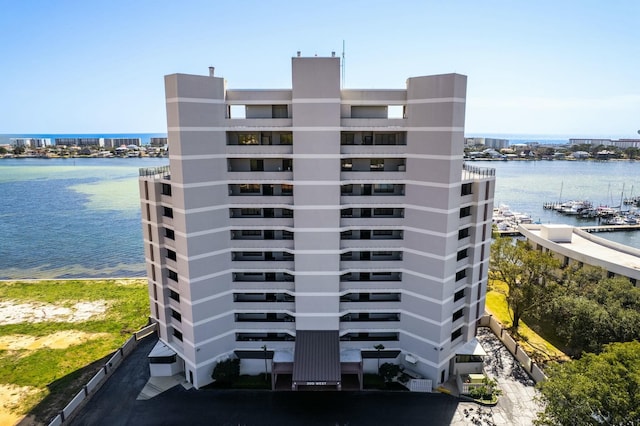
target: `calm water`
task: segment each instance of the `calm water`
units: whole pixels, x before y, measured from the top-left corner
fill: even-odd
[[[116,158],[106,159],[0,159],[0,222],[2,226],[0,237],[0,279],[145,276],[137,176],[139,167],[152,167],[168,164],[168,159],[153,159]]]
[[[573,200],[589,200],[595,205],[621,206],[622,197],[640,196],[640,162],[617,161],[605,162],[577,161],[504,161],[489,162],[477,161],[472,164],[482,167],[490,167],[496,169],[496,180],[495,205],[506,204],[510,206],[511,210],[530,214],[534,221],[545,223],[563,223],[579,226],[584,226],[597,224],[596,220],[579,219],[575,217],[562,215],[552,210],[543,210],[543,203]],[[640,232],[613,232],[597,234],[602,237],[640,249]]]
[[[2,226],[0,237],[0,279],[145,276],[143,255],[137,175],[139,167],[154,167],[168,164],[168,159],[40,159],[0,160],[0,222]],[[536,220],[547,223],[592,224],[542,209],[543,202],[573,199],[588,199],[597,204],[619,205],[624,186],[625,196],[640,194],[640,162],[611,162],[607,163],[550,161],[540,162],[478,162],[473,165],[496,168],[497,181],[495,199],[497,204],[508,204],[513,210],[529,213]],[[640,249],[640,232],[600,233],[599,235]]]

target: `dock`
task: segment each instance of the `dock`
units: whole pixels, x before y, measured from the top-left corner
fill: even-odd
[[[574,228],[580,229],[584,231],[589,233],[612,232],[622,232],[635,231],[640,230],[640,224],[628,224],[626,225],[605,225],[583,226],[577,226]],[[507,230],[505,231],[494,231],[497,235],[507,237],[517,237],[523,235],[517,230]]]

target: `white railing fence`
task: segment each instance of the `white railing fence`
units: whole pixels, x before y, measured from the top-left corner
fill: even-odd
[[[135,333],[124,343],[95,375],[84,386],[64,408],[59,414],[55,416],[49,424],[49,426],[58,426],[70,420],[72,416],[84,402],[88,401],[95,393],[106,381],[123,361],[136,347],[139,341],[157,331],[157,323],[152,323]]]

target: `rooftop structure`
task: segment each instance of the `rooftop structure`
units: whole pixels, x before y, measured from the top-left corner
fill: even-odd
[[[589,265],[602,268],[611,276],[621,276],[629,278],[635,286],[640,279],[640,250],[604,239],[591,234],[581,229],[566,225],[547,225],[525,224],[519,226],[519,231],[531,243],[534,248],[551,251],[562,260],[565,266],[572,264]]]
[[[144,241],[152,319],[158,322],[161,342],[177,354],[175,362],[195,388],[211,383],[214,365],[229,357],[240,357],[242,373],[258,373],[270,369],[275,388],[304,389],[310,387],[340,389],[345,380],[362,385],[362,371],[376,371],[379,361],[401,364],[418,376],[440,384],[453,374],[456,352],[475,336],[476,322],[484,312],[495,176],[493,171],[463,164],[466,76],[453,74],[408,78],[405,89],[371,90],[341,89],[339,57],[296,57],[292,59],[292,88],[267,90],[229,90],[221,77],[176,74],[165,77],[170,167],[141,170],[140,185]],[[389,112],[400,109],[398,119]]]

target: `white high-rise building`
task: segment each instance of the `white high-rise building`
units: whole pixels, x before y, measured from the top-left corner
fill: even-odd
[[[174,74],[165,77],[170,167],[141,170],[140,184],[144,238],[152,318],[158,322],[161,342],[151,355],[153,374],[173,374],[181,370],[196,388],[208,384],[217,361],[239,356],[243,373],[271,372],[275,388],[362,386],[362,371],[375,371],[379,361],[401,364],[411,373],[441,384],[455,371],[455,355],[475,336],[476,323],[484,311],[495,178],[492,170],[467,166],[463,162],[466,76],[454,74],[408,78],[405,89],[373,90],[341,89],[339,57],[293,57],[292,62],[292,89],[228,90],[223,77]],[[389,118],[390,111],[401,111],[397,118]]]

